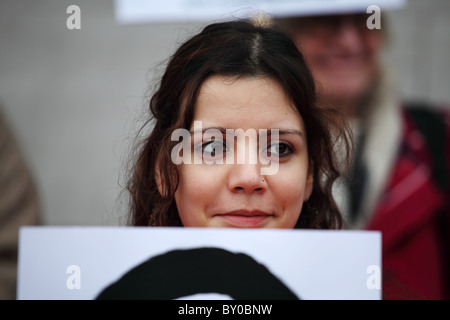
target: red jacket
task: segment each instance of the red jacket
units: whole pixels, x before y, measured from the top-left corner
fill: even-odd
[[[450,291],[448,285],[448,274],[450,270],[445,264],[448,257],[448,248],[450,244],[450,215],[449,204],[450,194],[442,189],[436,182],[432,173],[432,156],[425,140],[418,130],[413,118],[405,110],[403,117],[405,124],[401,147],[385,191],[367,227],[370,230],[380,230],[382,234],[383,264],[383,299],[448,299]],[[442,154],[446,157],[447,168],[450,168],[450,119],[449,114],[443,114],[443,119],[447,121],[446,131],[447,135],[446,147]],[[442,227],[447,230],[443,239]]]

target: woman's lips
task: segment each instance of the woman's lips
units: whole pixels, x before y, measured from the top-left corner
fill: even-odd
[[[230,212],[217,214],[215,216],[224,220],[228,224],[235,227],[248,228],[255,228],[260,227],[268,220],[275,215],[260,211],[256,210],[252,211],[242,210],[238,210]]]

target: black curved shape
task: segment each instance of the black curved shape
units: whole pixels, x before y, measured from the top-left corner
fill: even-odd
[[[278,279],[264,266],[245,254],[240,253],[236,254],[219,248],[198,248],[187,250],[176,250],[157,256],[153,257],[132,269],[118,280],[107,287],[98,295],[97,300],[134,299],[170,300],[199,293],[215,293],[226,294],[236,300],[298,300],[299,298]]]

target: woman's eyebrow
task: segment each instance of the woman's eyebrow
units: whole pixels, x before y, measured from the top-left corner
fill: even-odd
[[[190,134],[200,133],[204,133],[209,130],[217,130],[221,132],[222,134],[226,134],[226,129],[222,127],[206,127],[208,128],[203,128],[200,130],[189,130]]]
[[[287,135],[291,134],[301,136],[299,137],[303,137],[304,136],[302,131],[295,129],[278,129],[278,134],[281,135]],[[269,129],[268,132],[270,132]],[[271,130],[273,130],[272,128]]]

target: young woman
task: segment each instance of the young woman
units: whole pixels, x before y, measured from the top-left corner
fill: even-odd
[[[285,34],[269,27],[259,26],[247,21],[233,21],[212,24],[183,44],[170,59],[157,91],[150,101],[151,115],[146,125],[154,124],[150,135],[139,144],[128,186],[131,197],[131,224],[137,226],[236,227],[299,228],[340,228],[342,223],[341,215],[332,197],[332,184],[340,174],[335,152],[338,146],[348,148],[347,129],[337,110],[320,106],[316,100],[314,81],[301,53]],[[240,158],[239,150],[250,150]]]

